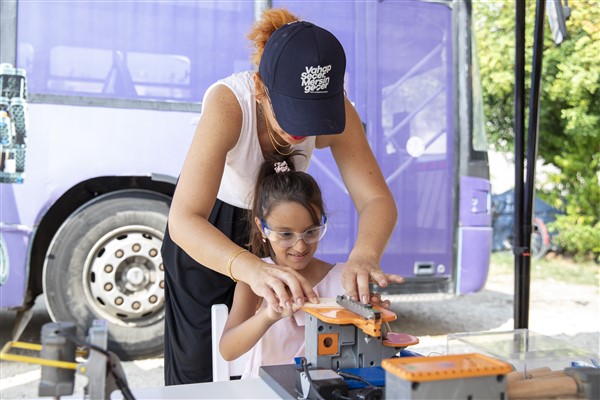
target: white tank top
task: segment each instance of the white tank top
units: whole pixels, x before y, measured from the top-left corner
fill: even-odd
[[[234,93],[240,105],[242,112],[242,125],[239,139],[235,146],[227,153],[225,166],[217,197],[224,202],[240,208],[250,209],[252,204],[252,196],[256,181],[259,168],[264,161],[258,138],[256,103],[254,92],[253,72],[246,71],[237,73],[216,82],[207,89],[204,98],[204,102],[208,93],[217,85],[225,85]],[[294,164],[297,171],[307,171],[315,145],[316,136],[310,136],[301,144],[292,146],[293,150],[300,150],[306,157],[294,157]]]

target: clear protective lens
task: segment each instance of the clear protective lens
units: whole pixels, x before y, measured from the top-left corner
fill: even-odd
[[[327,219],[324,215],[323,220],[323,225],[307,230],[303,233],[289,232],[279,232],[270,230],[264,221],[261,221],[264,233],[270,241],[274,242],[283,247],[291,247],[295,245],[298,240],[302,240],[307,244],[314,244],[321,240],[325,234],[327,229]]]

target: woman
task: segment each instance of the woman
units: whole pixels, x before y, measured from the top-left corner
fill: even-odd
[[[210,310],[211,304],[224,303],[231,307],[235,283],[239,280],[245,283],[276,312],[302,305],[307,300],[316,303],[318,299],[309,282],[291,268],[271,265],[243,249],[249,238],[246,214],[252,203],[251,195],[258,170],[266,155],[274,153],[287,154],[299,150],[308,157],[296,163],[297,170],[305,171],[314,148],[330,148],[360,218],[356,241],[344,267],[342,284],[348,295],[365,303],[369,301],[369,281],[385,287],[389,281],[401,282],[401,278],[387,278],[378,265],[396,222],[397,213],[394,201],[369,146],[358,114],[344,94],[345,55],[342,46],[331,33],[315,25],[300,21],[286,10],[270,8],[249,34],[255,45],[253,60],[259,67],[258,72],[238,73],[215,83],[206,91],[201,117],[181,172],[171,207],[162,252],[166,278],[165,353],[165,381],[167,385],[210,381],[212,376]]]

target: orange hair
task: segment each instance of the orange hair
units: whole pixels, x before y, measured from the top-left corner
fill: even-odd
[[[251,40],[254,44],[254,51],[251,56],[251,62],[258,66],[260,62],[267,40],[276,29],[288,23],[299,20],[300,19],[284,8],[271,8],[263,11],[262,15],[260,20],[256,21],[249,33],[247,34],[247,38]]]

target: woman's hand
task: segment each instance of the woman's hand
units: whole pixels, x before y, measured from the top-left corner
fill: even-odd
[[[389,309],[391,302],[388,300],[382,300],[381,295],[380,293],[371,293],[370,296],[370,304],[381,307],[387,309]]]
[[[342,278],[342,285],[349,297],[355,301],[359,301],[365,304],[370,302],[371,294],[369,288],[369,283],[372,282],[381,287],[386,287],[390,283],[404,283],[404,278],[395,274],[385,274],[379,266],[379,264],[369,260],[349,259],[344,267]]]
[[[293,307],[303,307],[306,298],[313,303],[319,303],[318,297],[307,280],[296,271],[290,268],[272,264],[263,263],[259,268],[255,269],[256,272],[243,279],[251,288],[254,293],[267,301],[270,308],[276,313],[281,313],[285,310],[292,312]]]

